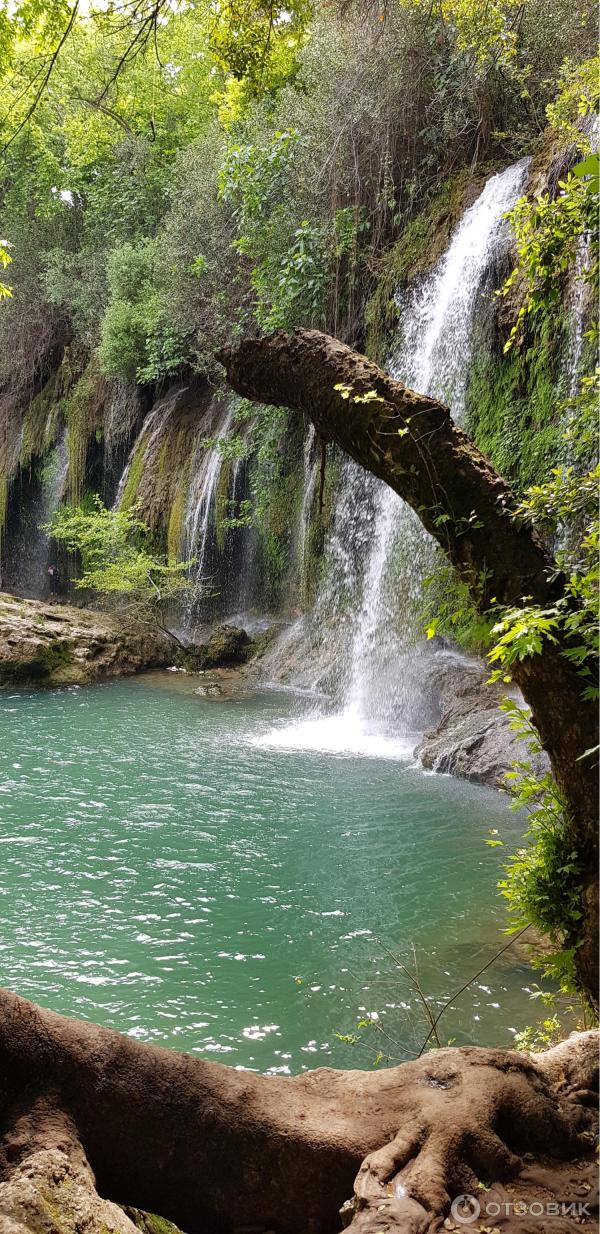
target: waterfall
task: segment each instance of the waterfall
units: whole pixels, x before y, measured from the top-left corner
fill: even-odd
[[[526,175],[527,159],[490,178],[475,203],[465,213],[450,242],[448,250],[428,277],[401,303],[403,332],[401,345],[390,361],[392,375],[412,388],[447,402],[456,421],[462,420],[471,356],[473,328],[485,277],[507,237],[504,215],[516,200]],[[385,687],[395,663],[421,636],[411,619],[433,543],[411,509],[386,485],[375,481],[376,524],[365,572],[362,610],[351,651],[352,670],[348,702],[362,725],[396,724],[399,719],[412,726],[415,708],[411,697],[414,684],[402,673],[392,704]],[[402,629],[396,632],[393,608],[398,591],[404,594]],[[394,578],[394,556],[397,560]]]
[[[163,506],[156,503],[157,493],[161,493],[159,481],[164,470],[165,449],[169,439],[179,441],[177,434],[183,432],[186,452],[179,465],[186,470],[183,479],[190,477],[185,494],[179,539],[179,556],[181,560],[191,560],[192,590],[186,613],[182,614],[182,634],[189,634],[199,606],[211,594],[207,572],[214,560],[217,495],[223,462],[221,445],[229,435],[233,420],[233,406],[190,390],[188,386],[178,386],[158,401],[147,414],[131,449],[119,482],[113,509],[140,500],[143,518],[148,507],[148,520],[153,527],[158,518],[168,516],[175,489],[173,485],[163,490]],[[242,459],[236,459],[232,469],[233,498],[238,499],[243,477]],[[182,473],[177,473],[176,484],[182,477]],[[190,420],[190,406],[194,415]]]
[[[529,160],[525,159],[490,178],[476,201],[465,213],[451,240],[448,250],[432,272],[409,298],[403,316],[403,345],[393,358],[391,369],[393,374],[414,388],[444,401],[450,406],[453,418],[459,422],[462,418],[469,370],[475,312],[479,305],[481,289],[487,272],[504,245],[508,234],[503,215],[515,204],[523,185]]]
[[[419,659],[414,650],[421,633],[414,618],[433,543],[410,508],[387,486],[347,461],[342,467],[342,487],[326,555],[324,588],[311,615],[286,634],[282,658],[295,661],[290,649],[295,642],[301,647],[297,659],[312,666],[312,684],[334,690],[344,707],[333,716],[313,721],[317,728],[308,732],[306,722],[271,736],[280,744],[321,744],[330,748],[375,749],[384,754],[397,747],[397,733],[416,733],[423,722],[419,685]],[[491,177],[456,229],[445,254],[429,274],[401,302],[401,336],[388,366],[393,375],[413,388],[448,402],[455,419],[462,418],[470,364],[474,324],[486,298],[486,279],[508,241],[508,229],[503,217],[515,202],[523,186],[529,160],[524,160]],[[311,684],[302,668],[301,685]],[[326,646],[323,659],[318,650],[319,640]]]
[[[54,447],[44,459],[39,490],[27,504],[22,512],[22,523],[15,537],[8,556],[6,574],[3,583],[19,593],[39,598],[48,594],[48,583],[47,568],[50,558],[50,537],[44,529],[50,522],[64,495],[69,460],[66,433],[64,429]]]
[[[145,417],[140,431],[131,449],[125,466],[118,484],[113,509],[118,509],[121,504],[126,491],[132,468],[143,454],[142,462],[152,457],[156,445],[163,431],[165,422],[175,408],[180,394],[180,390],[175,390],[156,403]]]
[[[307,430],[304,447],[302,500],[300,505],[299,522],[297,535],[298,591],[300,602],[304,604],[307,593],[307,579],[306,575],[308,562],[307,557],[308,541],[317,474],[317,461],[314,450],[316,438],[316,432],[311,422]]]
[[[213,442],[208,449],[205,444],[207,435],[205,426],[197,442],[183,526],[183,548],[182,555],[184,560],[194,558],[193,572],[196,583],[196,601],[202,597],[203,592],[207,591],[205,573],[215,521],[216,497],[223,460],[221,445],[229,435],[233,418],[233,406],[224,407],[215,401],[211,408],[211,423]]]

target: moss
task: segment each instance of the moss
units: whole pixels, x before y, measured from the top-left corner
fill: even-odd
[[[169,450],[169,438],[165,436],[165,437],[161,444],[156,463],[156,474],[160,479],[164,479],[167,469],[167,465]]]
[[[88,444],[91,438],[102,428],[108,390],[106,380],[99,374],[96,363],[92,360],[63,403],[67,424],[67,441],[69,461],[69,493],[71,501],[76,505],[80,501],[84,483]]]
[[[39,647],[34,658],[23,661],[13,661],[8,664],[0,665],[0,681],[7,682],[32,681],[44,681],[58,674],[62,677],[72,664],[72,650],[68,642],[64,640],[56,639]],[[78,680],[82,676],[78,670]]]
[[[317,464],[318,468],[306,536],[302,577],[299,581],[299,599],[303,611],[308,611],[316,601],[324,576],[326,560],[324,553],[325,541],[335,513],[339,491],[340,478],[339,456],[329,448],[326,455],[326,465],[321,506],[320,501],[320,459]]]
[[[19,464],[22,469],[29,466],[33,457],[44,455],[56,441],[60,411],[60,402],[58,398],[59,384],[59,370],[54,371],[46,384],[30,403],[23,419],[20,457]]]
[[[127,1206],[122,1209],[136,1227],[144,1234],[181,1234],[180,1228],[167,1219],[152,1213],[145,1212],[137,1208]]]
[[[215,512],[215,520],[216,538],[218,549],[222,553],[224,549],[227,533],[226,521],[230,514],[229,497],[232,474],[232,459],[224,459],[222,462],[216,491]]]
[[[268,604],[279,606],[285,598],[290,567],[293,533],[298,524],[299,508],[302,495],[302,470],[299,458],[293,458],[289,470],[276,476],[271,482],[267,506],[260,526]]]
[[[466,428],[480,449],[519,492],[545,480],[550,470],[559,461],[563,435],[560,380],[560,359],[565,327],[561,316],[545,317],[526,347],[503,356],[498,345],[483,344],[477,348],[469,379],[466,402]]]
[[[191,458],[186,468],[178,483],[174,499],[171,505],[167,530],[167,553],[169,562],[177,562],[180,558],[183,536],[183,526],[188,494],[191,463]]]
[[[196,450],[198,431],[198,411],[175,410],[165,416],[158,429],[154,429],[151,434],[142,432],[134,448],[130,469],[122,498],[122,504],[125,509],[139,501],[141,517],[157,538],[157,545],[168,550],[176,560],[181,546],[181,533],[190,474]]]
[[[127,510],[134,506],[138,498],[138,492],[143,472],[148,440],[142,435],[138,440],[135,446],[120,501],[121,510]]]
[[[303,472],[303,423],[301,417],[293,417],[287,412],[274,411],[273,417],[267,421],[259,449],[251,458],[250,483],[262,562],[258,570],[264,603],[275,608],[288,599],[287,590],[290,570],[292,537],[296,527],[302,494]]]
[[[33,663],[38,667],[39,666],[40,675],[50,675],[60,668],[64,667],[70,663],[72,656],[72,652],[69,643],[64,640],[57,639],[53,640],[40,650]]]
[[[366,352],[373,359],[383,361],[385,354],[387,337],[399,318],[399,310],[395,297],[398,289],[412,281],[416,275],[430,268],[446,249],[450,234],[464,207],[466,187],[471,184],[469,169],[464,169],[455,176],[447,179],[427,207],[408,222],[398,239],[381,260],[376,279],[376,287],[366,306],[365,319],[367,333]]]

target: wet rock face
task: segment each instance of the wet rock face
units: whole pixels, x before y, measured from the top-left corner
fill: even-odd
[[[192,670],[197,669],[201,670],[239,665],[246,662],[254,649],[254,644],[244,629],[228,625],[216,627],[210,635],[207,642],[188,648],[183,654],[182,660],[185,667]]]
[[[0,592],[0,684],[83,684],[109,677],[131,674],[152,667],[163,667],[173,659],[173,647],[171,641],[159,631],[146,626],[127,625],[120,619],[95,611],[16,598]]]
[[[489,670],[485,664],[448,651],[442,651],[433,658],[431,672],[431,689],[436,694],[440,717],[437,723],[425,733],[415,752],[424,767],[443,773],[448,773],[491,787],[504,787],[503,778],[514,762],[525,758],[531,761],[536,774],[542,775],[550,769],[546,754],[529,755],[526,747],[510,728],[509,717],[498,709],[504,693],[499,686],[487,684]]]

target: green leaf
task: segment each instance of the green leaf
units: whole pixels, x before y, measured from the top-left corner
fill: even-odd
[[[598,193],[600,188],[600,159],[598,154],[592,153],[586,159],[579,162],[573,167],[573,173],[577,178],[587,180],[590,188],[593,193]]]

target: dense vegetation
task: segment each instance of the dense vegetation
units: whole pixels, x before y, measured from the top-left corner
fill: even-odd
[[[137,410],[131,399],[108,427],[104,411],[111,392],[135,382],[151,397],[190,370],[216,377],[215,348],[250,331],[312,323],[384,359],[397,315],[396,290],[439,254],[473,180],[531,151],[551,174],[548,197],[553,213],[558,179],[589,146],[584,131],[595,98],[594,13],[590,3],[494,0],[482,15],[473,0],[407,0],[391,5],[310,6],[299,2],[288,9],[156,3],[140,0],[82,13],[62,2],[4,6],[0,231],[12,292],[0,314],[0,387],[9,399],[0,444],[0,528],[10,476],[49,450],[63,414],[68,422],[71,497],[81,498],[88,445],[100,434],[127,435]],[[523,278],[511,288],[494,337],[481,337],[470,382],[469,427],[482,447],[519,487],[542,482],[562,457],[560,418],[555,399],[568,333],[562,303],[521,316],[510,356],[501,349],[519,311]],[[289,549],[280,524],[290,498],[290,456],[301,449],[279,414],[253,418],[241,407],[238,454],[253,453],[252,506],[261,530],[271,602],[282,598]],[[175,548],[184,482],[167,494],[157,527]],[[567,193],[571,266],[582,221],[577,194]],[[63,359],[54,387],[31,403]],[[247,521],[254,512],[247,506],[223,513]],[[517,219],[525,247],[528,206]],[[22,411],[29,404],[25,434],[20,441]],[[560,288],[552,270],[545,288]]]
[[[594,69],[578,70],[594,38],[591,5],[494,0],[484,21],[470,0],[430,5],[413,0],[385,8],[348,6],[341,15],[328,7],[290,6],[291,19],[275,16],[270,42],[253,54],[248,28],[259,40],[264,14],[250,5],[241,16],[225,5],[216,24],[208,5],[160,6],[149,36],[150,6],[122,4],[123,19],[108,15],[77,16],[30,118],[42,57],[31,20],[13,48],[2,94],[3,158],[1,232],[12,260],[13,304],[3,311],[2,383],[19,388],[40,365],[61,328],[67,329],[79,368],[95,353],[104,375],[156,385],[191,366],[212,369],[215,345],[254,322],[260,329],[311,323],[361,342],[365,304],[386,274],[390,297],[399,280],[432,256],[426,211],[445,224],[461,204],[466,169],[484,171],[533,150],[546,125],[545,108],[564,100],[552,120],[556,131],[593,105]],[[41,37],[56,40],[69,12],[57,4],[56,28],[47,29],[53,6],[42,6]],[[367,313],[373,341],[390,306],[380,297]],[[402,235],[402,247],[394,263],[393,244]]]

